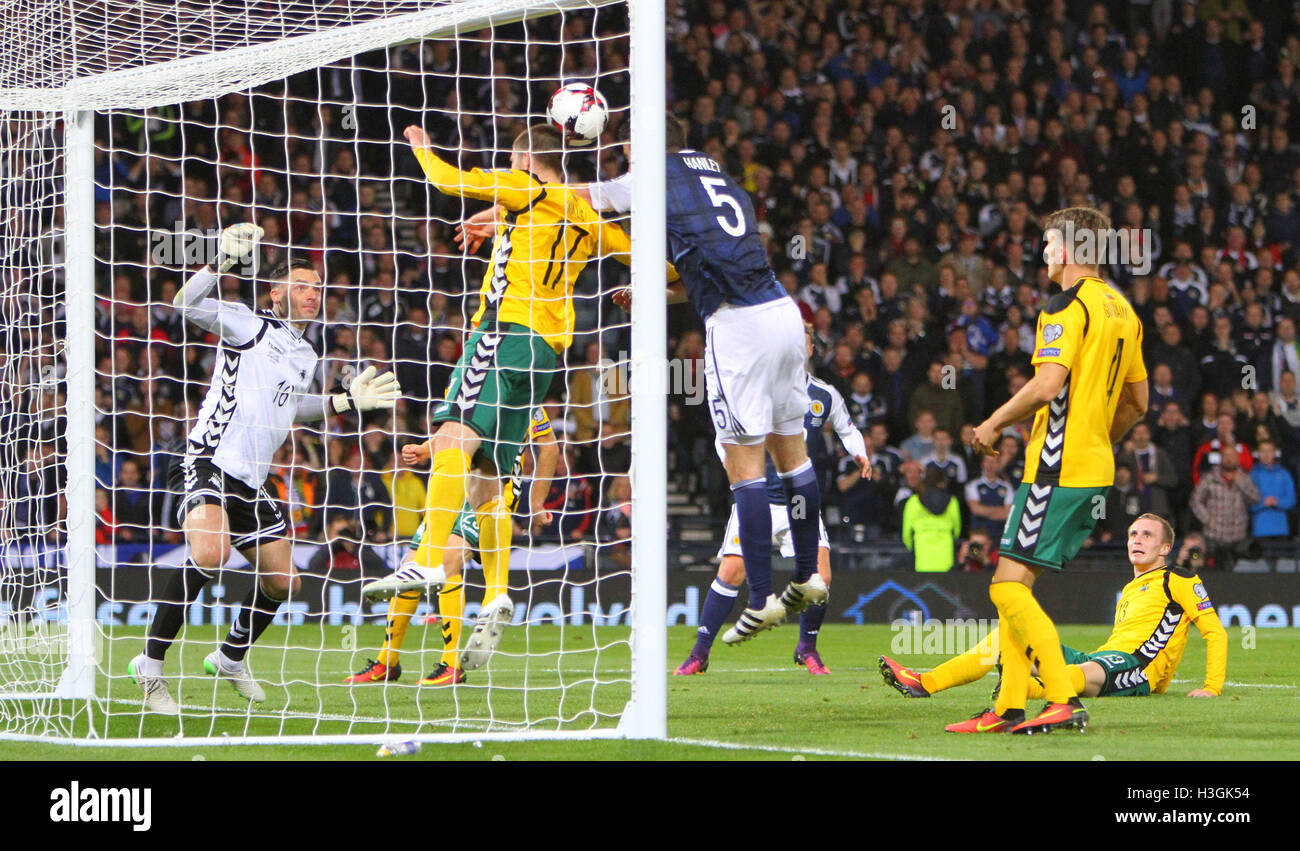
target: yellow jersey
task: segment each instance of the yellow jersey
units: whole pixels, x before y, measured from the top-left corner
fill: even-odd
[[[1145,674],[1154,693],[1164,693],[1184,653],[1190,624],[1195,623],[1208,645],[1204,689],[1216,694],[1221,694],[1226,674],[1227,636],[1205,588],[1197,574],[1172,567],[1160,567],[1137,576],[1124,587],[1117,602],[1113,630],[1106,642],[1095,651],[1117,651],[1132,654],[1145,664]]]
[[[1070,288],[1053,297],[1038,318],[1033,364],[1057,363],[1068,369],[1066,380],[1058,396],[1037,412],[1027,447],[1023,482],[1068,487],[1111,487],[1115,478],[1110,430],[1124,385],[1148,379],[1142,356],[1142,323],[1122,294],[1098,277],[1083,277]]]
[[[611,256],[626,264],[630,263],[630,239],[621,228],[602,219],[587,202],[561,183],[543,183],[529,172],[513,169],[463,171],[443,161],[429,149],[417,148],[413,150],[428,180],[443,193],[493,202],[501,208],[491,255],[480,292],[480,304],[471,321],[476,328],[486,321],[523,325],[546,340],[559,354],[572,342],[575,316],[572,301],[574,283],[591,257]],[[669,281],[678,277],[669,264]]]

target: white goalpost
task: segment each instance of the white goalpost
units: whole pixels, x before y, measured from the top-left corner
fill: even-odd
[[[666,349],[664,169],[664,4],[625,0],[206,0],[185,4],[130,0],[25,0],[0,23],[0,738],[117,746],[666,737]],[[564,149],[564,180],[573,186],[635,170],[631,218],[612,219],[631,234],[631,265],[594,253],[573,284],[574,343],[561,353],[543,405],[558,444],[555,476],[539,483],[542,444],[527,444],[504,478],[518,482],[508,592],[515,608],[498,650],[460,685],[419,684],[420,677],[456,651],[450,620],[456,620],[463,650],[487,594],[478,550],[466,548],[464,612],[450,619],[433,593],[423,596],[405,633],[359,590],[409,557],[430,468],[402,461],[401,447],[427,439],[449,377],[471,332],[485,270],[510,256],[510,244],[468,252],[455,242],[456,227],[489,204],[437,190],[424,176],[401,132],[418,123],[449,162],[461,169],[507,169],[515,136],[545,119],[548,94],[568,82],[590,83],[609,100],[610,122],[594,147]],[[257,309],[270,306],[265,273],[285,259],[309,259],[322,278],[321,317],[300,332],[320,355],[310,392],[338,393],[366,366],[393,371],[404,387],[396,408],[299,423],[276,455],[263,493],[282,511],[300,583],[246,657],[267,699],[253,704],[203,669],[204,656],[221,645],[257,580],[237,541],[223,570],[194,597],[163,668],[180,715],[150,712],[126,665],[143,649],[165,587],[190,555],[178,518],[183,495],[172,480],[206,393],[239,359],[231,344],[180,317],[171,300],[188,277],[212,261],[221,229],[245,221],[265,231],[244,274],[220,276],[211,297]],[[404,670],[390,682],[347,683],[384,645]],[[560,284],[570,261],[551,248],[541,286]],[[611,294],[631,285],[636,317],[611,303]],[[552,523],[536,524],[528,506],[544,504]]]

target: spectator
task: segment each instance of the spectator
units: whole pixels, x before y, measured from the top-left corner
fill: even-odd
[[[613,434],[626,436],[630,431],[630,397],[626,391],[625,367],[615,365],[605,358],[601,342],[595,341],[586,346],[586,363],[569,374],[569,407],[573,414],[575,425],[574,440],[580,444],[591,444],[600,434],[602,424],[610,424]]]
[[[915,571],[920,572],[948,572],[954,567],[955,545],[961,531],[960,511],[956,499],[945,490],[947,481],[940,469],[932,468],[925,473],[923,493],[909,496],[904,508],[902,530],[902,542],[914,555]]]
[[[1232,567],[1249,530],[1248,508],[1260,501],[1260,492],[1249,475],[1243,472],[1237,454],[1230,451],[1222,452],[1221,461],[1203,476],[1192,495],[1192,509],[1202,524],[1209,556],[1216,568],[1226,570]]]
[[[96,525],[95,542],[97,546],[113,544],[115,539],[116,522],[113,514],[109,492],[102,488],[96,488],[95,495],[95,505]]]
[[[963,541],[958,551],[957,562],[965,572],[976,572],[995,569],[997,560],[997,548],[998,537],[981,530],[973,530],[966,541]]]
[[[1287,538],[1290,534],[1288,514],[1296,505],[1295,483],[1291,473],[1277,462],[1277,447],[1272,441],[1263,441],[1258,445],[1259,461],[1250,471],[1250,478],[1259,492],[1259,501],[1250,505],[1251,521],[1251,538]]]
[[[602,511],[597,529],[598,544],[601,548],[601,555],[611,561],[618,569],[625,570],[630,569],[631,559],[631,488],[629,476],[624,475],[612,476],[607,493],[606,502],[607,507]]]
[[[887,422],[889,415],[888,404],[885,398],[874,393],[874,382],[867,372],[858,372],[853,377],[850,394],[846,399],[846,406],[851,420],[856,428],[862,431],[869,430],[873,424]]]
[[[855,543],[878,540],[882,533],[881,520],[888,516],[887,487],[880,455],[874,450],[873,439],[870,435],[864,435],[868,461],[873,473],[871,478],[864,478],[856,459],[844,454],[839,460],[835,483],[842,524],[851,530],[852,538]]]
[[[1222,413],[1217,418],[1216,436],[1202,444],[1197,450],[1192,466],[1192,481],[1194,485],[1199,484],[1204,468],[1220,465],[1223,456],[1233,454],[1237,455],[1238,463],[1233,467],[1249,472],[1253,462],[1249,449],[1235,438],[1235,419],[1232,414]]]
[[[999,461],[995,456],[983,455],[981,462],[981,476],[965,485],[966,500],[969,509],[972,535],[980,531],[996,541],[1001,534],[1014,499],[1014,488],[999,476]]]
[[[1132,429],[1129,442],[1117,458],[1117,464],[1126,464],[1134,476],[1134,483],[1151,512],[1169,518],[1172,514],[1171,491],[1179,485],[1177,471],[1167,452],[1159,446],[1153,444],[1151,427],[1145,422],[1139,422]]]
[[[945,429],[939,428],[934,432],[934,447],[932,453],[922,461],[924,470],[937,469],[944,474],[950,491],[960,492],[968,477],[968,472],[963,458],[951,455],[952,435]]]
[[[1180,395],[1180,391],[1173,385],[1173,374],[1170,366],[1165,362],[1156,363],[1151,373],[1151,385],[1149,393],[1149,408],[1152,412],[1163,411],[1165,406],[1172,403],[1184,406],[1187,399]]]
[[[139,463],[133,459],[125,459],[121,465],[113,495],[112,514],[117,525],[116,534],[118,542],[144,543],[149,541],[154,531],[158,494],[143,479]]]
[[[1137,486],[1133,468],[1126,463],[1119,463],[1116,467],[1114,484],[1107,493],[1104,514],[1097,524],[1097,540],[1103,543],[1122,543],[1126,540],[1127,530],[1135,519],[1150,510],[1148,495]]]
[[[594,525],[595,502],[592,485],[589,479],[576,471],[577,451],[572,444],[565,444],[558,458],[556,471],[544,507],[557,519],[537,536],[543,540],[548,534],[557,535],[562,543],[569,544],[581,542]]]
[[[1278,388],[1270,394],[1270,400],[1275,414],[1282,418],[1287,425],[1289,431],[1284,440],[1284,444],[1289,444],[1293,446],[1300,446],[1300,394],[1297,394],[1295,373],[1287,371],[1281,374]]]
[[[927,410],[922,410],[914,417],[915,433],[903,441],[900,447],[905,460],[923,461],[933,454],[936,423],[934,415]]]
[[[937,358],[932,360],[927,371],[927,381],[913,391],[908,408],[908,419],[915,423],[920,413],[925,410],[933,415],[936,426],[947,429],[950,434],[959,433],[964,419],[960,395],[956,390],[956,375],[951,373],[942,360]]]

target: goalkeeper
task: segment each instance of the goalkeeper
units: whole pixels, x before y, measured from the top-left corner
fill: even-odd
[[[498,531],[496,538],[508,542],[505,550],[482,550],[478,516],[469,503],[485,504],[494,521],[510,524],[522,487],[524,452],[519,453],[503,493],[496,491],[496,478],[471,477],[467,488],[470,498],[457,518],[444,552],[440,585],[451,586],[452,594],[439,596],[439,610],[444,648],[438,667],[420,682],[424,685],[446,685],[464,682],[466,673],[488,662],[513,614],[514,606],[507,593],[510,534]],[[365,668],[344,680],[349,684],[392,682],[401,678],[400,653],[409,624],[422,596],[418,590],[393,593],[386,623],[385,641],[376,660],[369,660]],[[543,506],[557,463],[559,452],[552,427],[543,407],[533,411],[529,438],[536,448],[535,470],[529,488],[531,526],[535,532],[551,522],[551,515]],[[476,553],[483,568],[485,584],[482,609],[465,651],[456,657],[465,601],[462,569],[468,557]],[[402,448],[404,462],[414,465],[429,461],[432,440],[419,444],[408,444]],[[393,578],[405,580],[423,539],[425,527],[422,523],[410,545],[408,556]],[[379,598],[389,593],[382,582],[366,586],[371,595]],[[411,575],[423,579],[424,574]]]
[[[573,287],[589,258],[608,253],[625,263],[630,262],[630,243],[624,231],[602,219],[563,183],[560,132],[545,124],[528,127],[513,143],[510,169],[463,171],[443,161],[433,152],[426,132],[416,125],[404,132],[428,180],[442,193],[492,202],[501,208],[501,220],[464,353],[452,374],[443,402],[434,408],[433,421],[437,427],[431,445],[432,468],[425,507],[425,533],[412,566],[362,589],[366,594],[399,593],[441,585],[438,609],[454,631],[443,638],[450,643],[458,641],[459,620],[454,610],[460,595],[460,580],[443,582],[443,554],[456,519],[464,507],[471,464],[485,477],[498,476],[516,460],[528,433],[530,412],[542,403],[554,376],[558,356],[571,344],[574,328]],[[509,553],[512,525],[486,502],[473,506],[480,525],[482,550]],[[451,666],[443,674],[452,683],[463,675]],[[677,275],[668,265],[669,279]]]
[[[217,365],[187,442],[184,458],[170,470],[169,488],[179,494],[177,516],[188,545],[187,562],[170,574],[151,620],[144,651],[130,661],[127,671],[142,691],[147,711],[174,715],[180,711],[162,674],[165,656],[184,623],[186,613],[203,588],[223,567],[234,546],[252,566],[256,579],[222,646],[204,659],[206,673],[230,681],[238,694],[256,703],[267,697],[244,663],[246,653],[270,623],[281,602],[298,590],[283,506],[264,489],[273,458],[296,423],[316,421],[352,410],[392,409],[401,392],[393,373],[379,374],[370,366],[353,380],[345,393],[322,395],[309,393],[319,358],[303,331],[321,314],[321,280],[313,264],[300,257],[281,264],[269,273],[271,309],[255,312],[245,305],[209,297],[220,276],[249,263],[263,229],[247,223],[227,227],[220,237],[218,262],[191,275],[172,302],[183,318],[218,336]]]
[[[1190,624],[1195,623],[1206,643],[1206,674],[1203,686],[1188,693],[1188,697],[1212,697],[1221,694],[1226,675],[1227,636],[1199,575],[1164,563],[1173,546],[1173,529],[1163,517],[1146,513],[1135,520],[1128,531],[1128,551],[1135,577],[1121,591],[1111,635],[1096,652],[1086,653],[1062,646],[1075,693],[1086,696],[1143,696],[1166,691],[1184,651]],[[999,654],[996,631],[970,650],[921,675],[884,656],[878,657],[885,682],[908,697],[928,697],[937,692],[982,679],[993,666]],[[947,727],[949,732],[984,732],[970,728],[984,713],[971,720]],[[1032,677],[1029,697],[1042,696],[1042,680]]]

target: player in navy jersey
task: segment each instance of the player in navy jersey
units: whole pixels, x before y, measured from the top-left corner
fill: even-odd
[[[799,309],[776,279],[767,259],[748,194],[707,154],[685,148],[685,130],[670,114],[665,121],[667,147],[666,180],[667,241],[669,254],[683,281],[668,288],[672,301],[690,300],[706,324],[706,398],[733,491],[750,591],[750,604],[728,636],[740,642],[783,621],[789,611],[824,602],[827,592],[816,566],[821,490],[803,439],[803,419],[808,406],[803,324]],[[771,556],[772,520],[767,498],[764,453],[771,453],[782,485],[796,561],[795,576],[780,597],[772,593]],[[630,208],[630,178],[590,185],[584,190],[600,210]],[[491,230],[480,213],[462,225],[456,239],[472,252]],[[621,306],[631,306],[626,292],[615,298]]]
[[[667,242],[669,254],[683,281],[670,291],[689,300],[706,324],[706,396],[734,497],[739,543],[750,588],[749,604],[723,641],[740,642],[783,621],[787,613],[826,602],[827,589],[817,570],[820,511],[819,483],[808,456],[804,435],[804,418],[809,408],[805,334],[799,309],[781,286],[768,263],[748,194],[709,155],[685,148],[685,130],[669,115],[665,125],[668,148],[666,171]],[[771,454],[781,486],[796,561],[794,577],[780,597],[772,593],[771,561],[772,521],[765,470],[767,453]]]
[[[675,671],[676,676],[693,675],[707,671],[711,648],[721,626],[730,613],[746,572],[747,561],[743,558],[737,510],[733,507],[720,553],[721,564],[704,602],[696,642],[689,656]],[[864,439],[850,419],[842,396],[830,385],[810,375],[807,379],[808,406],[804,417],[805,441],[821,440],[822,429],[829,422],[866,479],[872,475]],[[765,483],[773,532],[769,545],[786,557],[795,553],[786,508],[786,490],[772,462],[768,457]],[[805,666],[813,675],[830,673],[820,657],[816,644],[827,606],[823,603],[807,606],[801,613],[799,640],[794,652],[795,664]],[[818,516],[817,574],[828,586],[831,576],[828,538],[824,525]],[[807,326],[807,355],[813,351],[811,326]],[[732,643],[729,631],[723,643]]]

